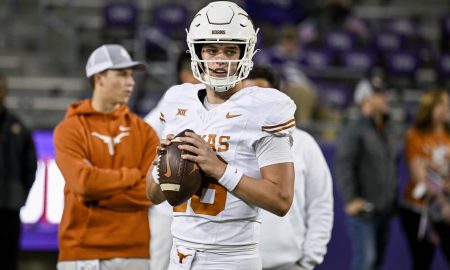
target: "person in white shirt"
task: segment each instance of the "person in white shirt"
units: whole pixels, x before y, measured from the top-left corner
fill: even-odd
[[[187,43],[191,54],[193,75],[203,84],[184,84],[171,87],[165,94],[161,102],[160,119],[164,126],[160,149],[168,145],[175,135],[188,128],[192,130],[179,139],[183,144],[179,148],[193,154],[183,154],[182,158],[195,162],[209,178],[203,189],[184,203],[173,208],[173,219],[171,228],[173,242],[168,269],[196,269],[260,270],[262,266],[258,247],[260,232],[260,207],[282,217],[288,212],[294,197],[294,168],[291,150],[292,134],[295,127],[295,104],[289,97],[275,89],[262,90],[258,87],[243,88],[242,80],[246,78],[253,65],[257,31],[247,13],[233,2],[219,1],[210,3],[196,14],[187,33]],[[158,180],[158,164],[154,164],[147,176],[147,196],[156,204],[166,201]]]
[[[286,217],[278,217],[268,212],[263,210],[261,215],[262,219],[260,250],[262,259],[263,269],[292,270],[310,270],[322,262],[327,250],[327,245],[330,240],[334,216],[333,207],[332,179],[328,166],[319,146],[312,136],[300,129],[296,128],[293,133],[293,144],[292,149],[294,158],[295,174],[294,201]],[[270,68],[262,67],[254,67],[247,78],[243,81],[244,87],[255,86],[279,89],[279,80],[277,76]]]

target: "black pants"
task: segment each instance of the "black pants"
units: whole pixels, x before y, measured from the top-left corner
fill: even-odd
[[[0,235],[0,255],[1,269],[8,270],[17,270],[18,266],[19,244],[21,227],[20,216],[20,212],[7,209],[0,208],[0,222],[1,226]]]
[[[441,248],[446,259],[448,265],[450,268],[450,225],[440,222],[442,223],[433,224],[434,228],[437,232],[439,235]]]
[[[409,209],[405,208],[400,208],[400,216],[403,228],[410,248],[413,270],[426,270],[430,269],[433,259],[434,252],[436,247],[426,236],[419,241],[417,236],[420,222],[420,214]],[[439,235],[441,242],[442,250],[447,260],[448,264],[450,264],[450,226],[443,224],[433,224],[434,228]]]

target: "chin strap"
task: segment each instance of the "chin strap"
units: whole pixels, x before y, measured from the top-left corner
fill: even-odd
[[[211,86],[212,89],[216,92],[220,93],[228,91],[231,88],[235,86],[233,85],[227,85],[225,86]]]
[[[228,78],[221,78],[211,77],[205,74],[204,77],[205,84],[209,85],[215,92],[225,92],[232,88],[236,85],[236,83],[228,84],[226,83],[229,81],[236,81],[238,77],[234,75]]]

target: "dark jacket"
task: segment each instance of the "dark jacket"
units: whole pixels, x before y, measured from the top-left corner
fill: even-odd
[[[0,200],[0,208],[5,208],[11,210],[19,211],[24,204],[26,200],[31,187],[35,179],[37,164],[35,149],[31,133],[16,117],[7,110],[4,109],[0,111]]]
[[[345,203],[347,203],[356,198],[362,198],[373,204],[375,212],[390,212],[394,209],[397,186],[396,171],[396,153],[393,133],[387,124],[383,131],[376,130],[374,119],[361,116],[359,119],[350,122],[343,127],[338,137],[335,160],[335,176],[340,193]]]

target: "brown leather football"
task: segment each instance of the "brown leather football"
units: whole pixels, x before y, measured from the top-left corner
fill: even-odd
[[[198,191],[202,183],[203,173],[196,163],[188,160],[182,159],[181,155],[187,152],[178,148],[181,143],[178,139],[179,137],[183,137],[186,131],[193,132],[192,130],[186,129],[175,136],[171,144],[164,149],[160,155],[159,166],[159,171],[158,171],[160,186],[163,193],[170,205],[175,206],[182,204]]]

